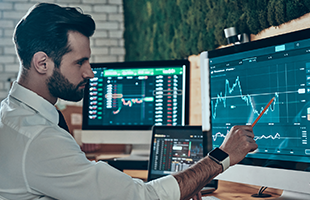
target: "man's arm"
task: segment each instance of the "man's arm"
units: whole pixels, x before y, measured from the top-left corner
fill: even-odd
[[[203,159],[191,167],[186,170],[174,175],[179,185],[181,194],[181,198],[179,199],[188,199],[195,195],[196,194],[209,182],[217,175],[222,172],[222,166],[212,161],[208,156]]]
[[[181,199],[188,199],[198,193],[201,189],[203,187],[215,177],[222,172],[222,166],[209,158],[207,155],[205,158],[204,158],[194,165],[186,170],[181,172],[174,175],[179,185],[181,193]],[[253,139],[254,135],[251,126],[234,126],[227,135],[225,139],[220,148],[228,154],[230,158],[230,166],[234,165],[238,163],[246,156],[248,152],[254,151],[257,147],[257,145]]]

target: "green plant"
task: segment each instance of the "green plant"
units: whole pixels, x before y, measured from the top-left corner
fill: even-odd
[[[221,45],[225,45],[226,41],[223,31],[224,29],[232,26],[236,27],[239,33],[247,33],[256,34],[266,28],[279,25],[302,16],[310,11],[310,0],[125,0],[123,3],[124,7],[125,25],[124,37],[126,53],[125,60],[129,61],[142,60],[158,60],[181,59],[190,55],[197,54],[205,50],[212,50]]]

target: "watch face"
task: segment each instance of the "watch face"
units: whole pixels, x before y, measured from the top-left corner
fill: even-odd
[[[210,152],[210,155],[214,158],[216,158],[219,162],[223,161],[227,156],[228,158],[228,154],[221,150],[222,149],[217,148],[213,150]]]

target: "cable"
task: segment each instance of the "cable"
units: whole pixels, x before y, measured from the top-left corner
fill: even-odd
[[[267,194],[263,194],[263,192],[269,187],[262,186],[259,190],[257,194],[250,195],[253,197],[262,198],[270,197],[273,195]]]

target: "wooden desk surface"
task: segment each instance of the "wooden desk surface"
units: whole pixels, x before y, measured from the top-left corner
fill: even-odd
[[[204,195],[207,196],[213,196],[218,198],[221,200],[271,200],[280,197],[283,191],[278,189],[268,188],[264,191],[264,193],[273,195],[271,196],[273,197],[265,198],[259,198],[251,197],[252,194],[257,194],[260,188],[261,187],[252,185],[223,181],[219,180],[218,183],[218,189],[214,192],[210,194]],[[124,170],[123,172],[135,178],[139,178],[145,181],[147,180],[147,170]]]
[[[210,194],[203,196],[214,196],[220,199],[221,200],[269,200],[277,198],[282,195],[282,190],[270,188],[267,188],[264,192],[264,194],[271,194],[272,196],[268,198],[255,198],[250,196],[253,194],[259,193],[258,192],[260,188],[261,187],[252,185],[223,181],[219,180],[218,183],[218,189],[214,192]],[[139,178],[145,181],[146,181],[147,177],[147,170],[124,170],[125,173],[135,178]]]
[[[265,198],[257,198],[251,197],[251,195],[257,193],[260,188],[259,186],[248,185],[246,184],[236,183],[225,181],[221,181],[220,179],[219,183],[218,188],[215,192],[204,196],[214,196],[222,200],[269,200],[277,198],[282,194],[282,190],[270,188],[267,188],[264,192],[264,193],[273,195],[271,196],[273,197]]]

